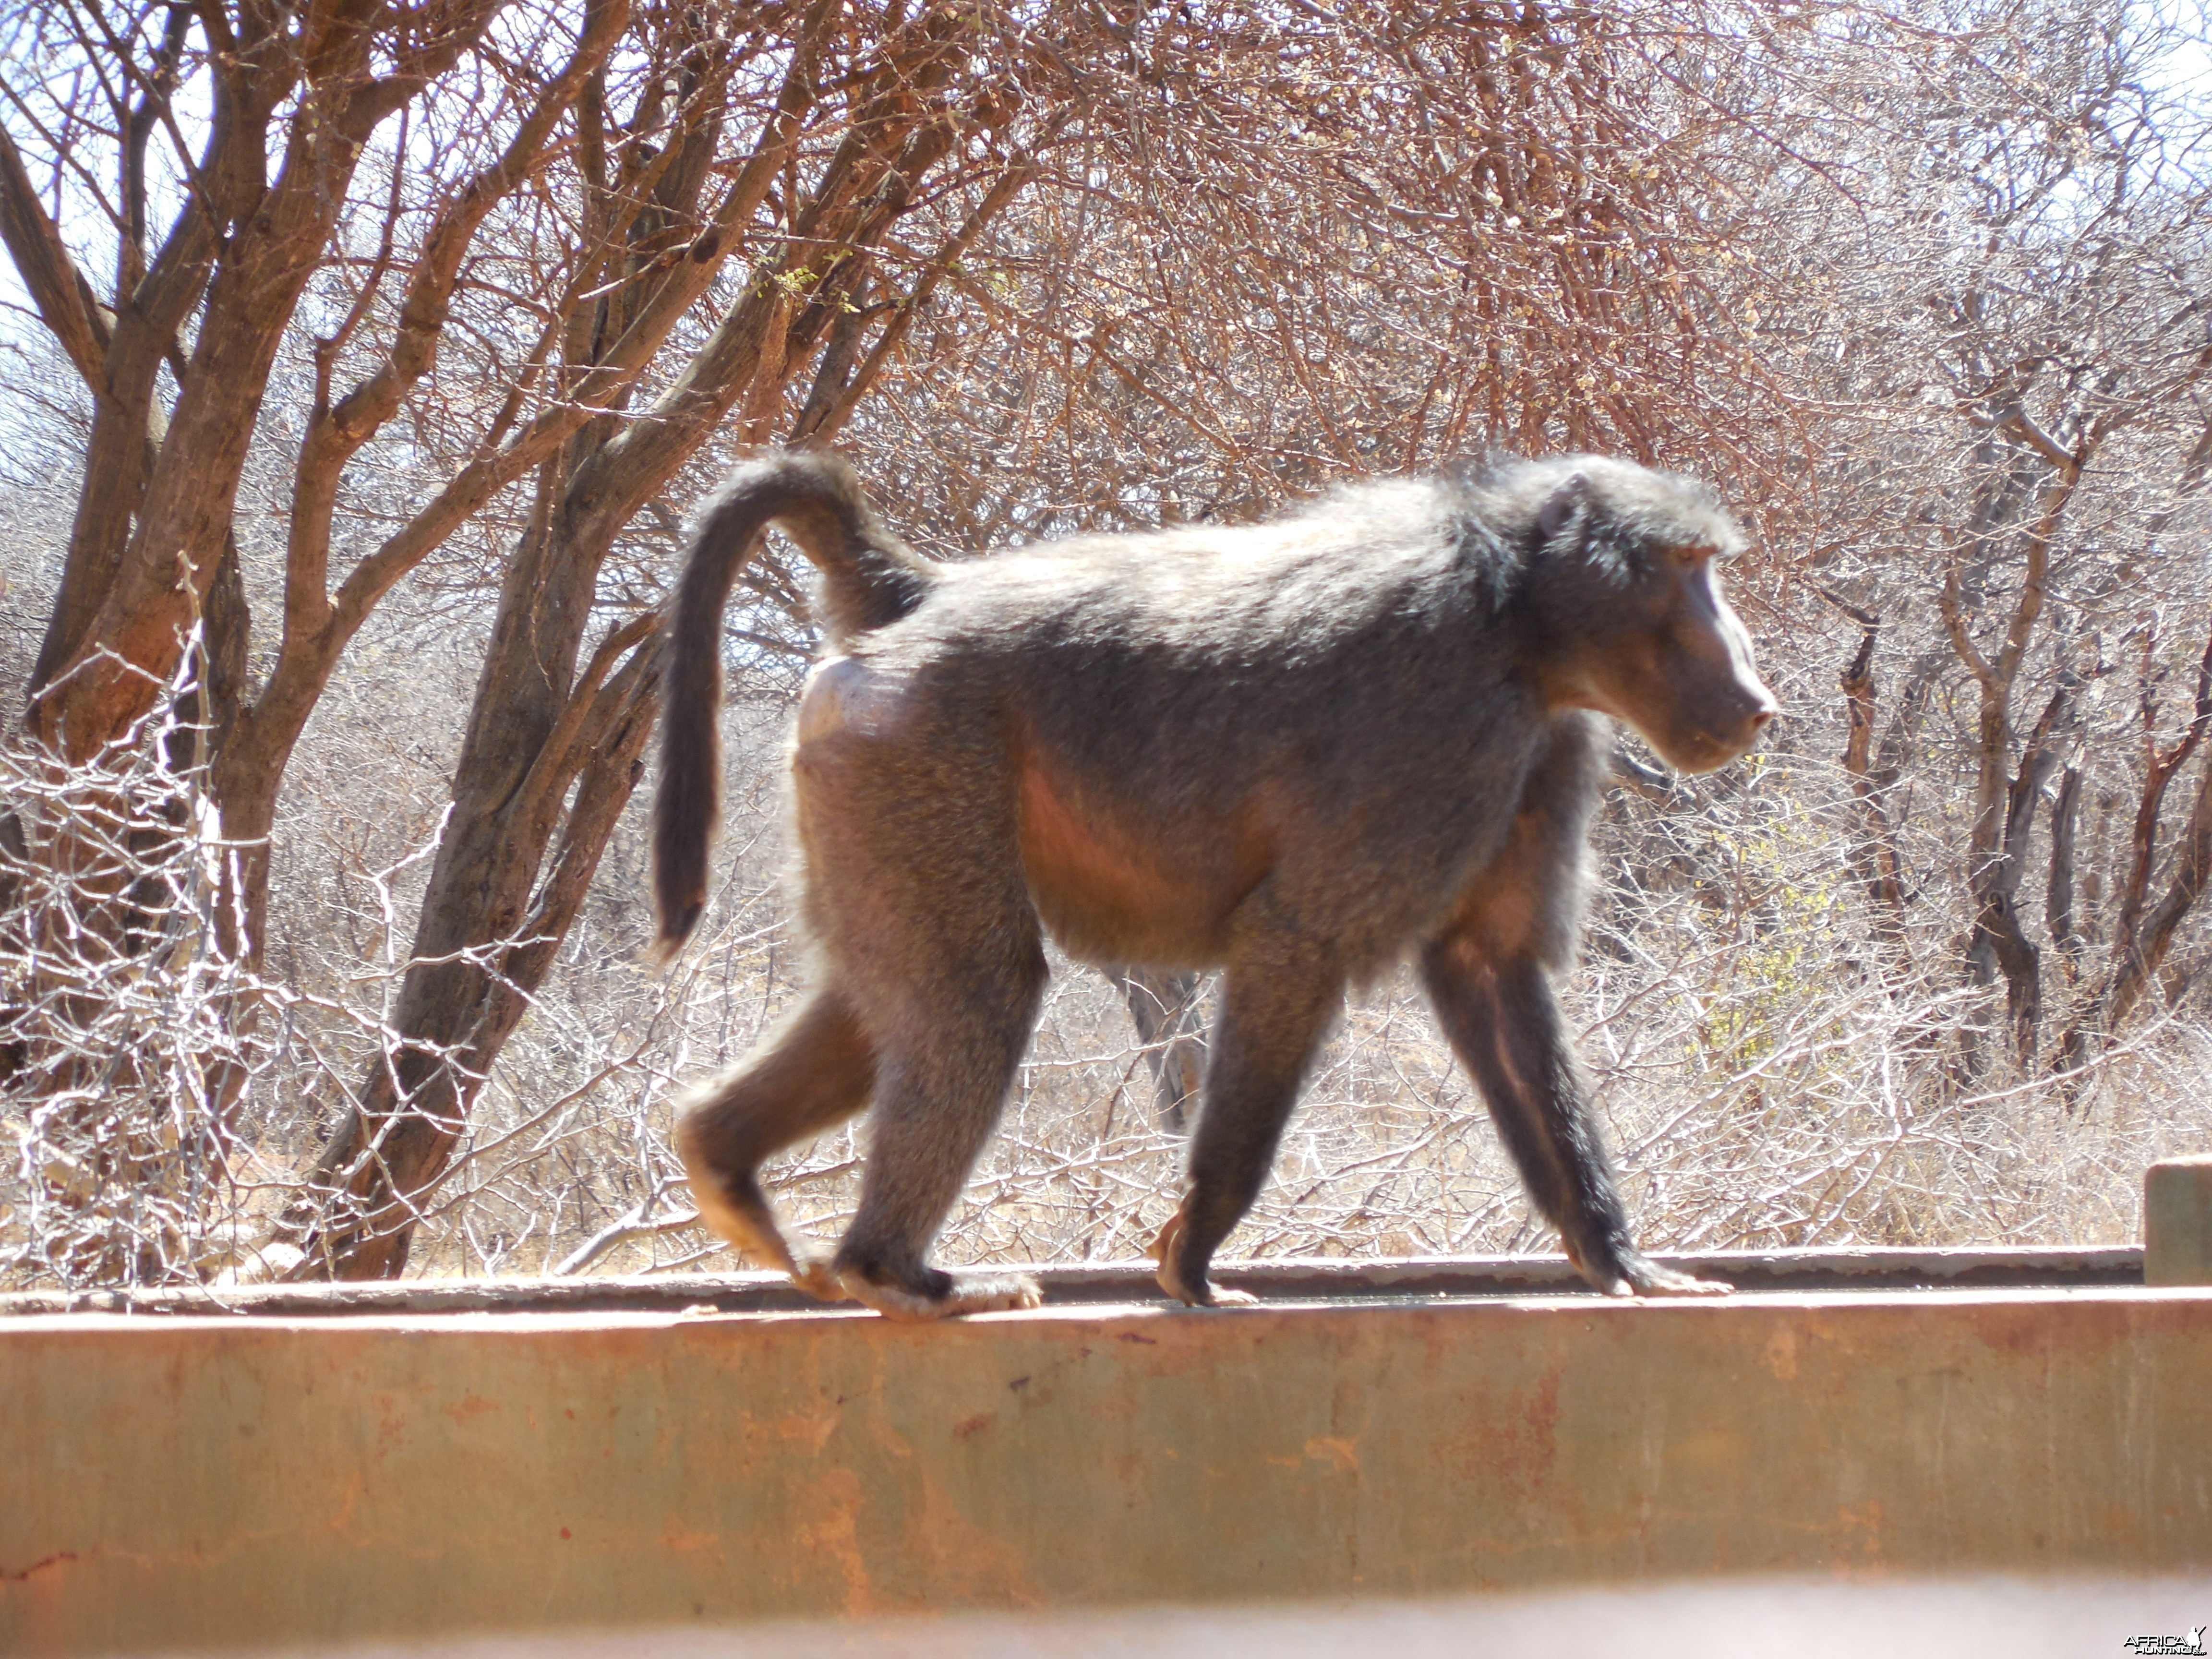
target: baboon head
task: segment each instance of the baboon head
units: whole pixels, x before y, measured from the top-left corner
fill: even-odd
[[[1723,597],[1716,563],[1742,547],[1741,533],[1702,488],[1686,480],[1583,457],[1552,485],[1535,513],[1531,590],[1541,624],[1537,678],[1548,703],[1604,713],[1632,726],[1670,766],[1687,773],[1711,772],[1748,750],[1779,707],[1756,671],[1747,631]]]

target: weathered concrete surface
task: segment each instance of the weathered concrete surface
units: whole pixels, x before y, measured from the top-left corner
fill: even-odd
[[[2212,1285],[2212,1157],[2201,1156],[2165,1161],[2151,1165],[2146,1171],[2144,1218],[2146,1244],[2143,1272],[2148,1284],[2166,1285]]]
[[[490,1314],[317,1320],[46,1316],[0,1323],[0,1654],[41,1653],[934,1609],[1389,1595],[1727,1573],[2194,1572],[2212,1565],[2212,1291],[2098,1289],[1742,1295],[1721,1304],[1626,1304],[1572,1296],[1186,1314],[1135,1308],[1049,1309],[916,1329],[848,1312],[727,1316]]]
[[[357,1282],[58,1289],[0,1295],[0,1321],[43,1313],[247,1314],[324,1317],[471,1312],[601,1313],[696,1311],[703,1304],[721,1313],[813,1312],[822,1304],[778,1273],[743,1272],[712,1273],[428,1279]],[[2142,1248],[2014,1246],[1932,1250],[1899,1246],[1668,1253],[1664,1264],[1747,1290],[1792,1291],[1946,1289],[2074,1289],[2092,1285],[2141,1286],[2144,1282]],[[1227,1260],[1214,1263],[1214,1281],[1270,1303],[1586,1293],[1587,1285],[1563,1254],[1494,1255]],[[1111,1261],[1036,1266],[1048,1305],[1166,1304],[1150,1261]]]

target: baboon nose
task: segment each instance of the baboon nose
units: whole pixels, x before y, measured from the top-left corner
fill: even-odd
[[[1741,686],[1751,706],[1747,719],[1753,735],[1764,732],[1779,713],[1779,702],[1770,689],[1755,676],[1747,676],[1749,684]]]

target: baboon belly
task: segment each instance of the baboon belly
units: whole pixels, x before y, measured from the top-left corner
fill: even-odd
[[[1254,857],[1235,858],[1237,836],[1224,833],[1208,858],[1177,859],[1157,842],[1141,840],[1082,805],[1077,793],[1058,786],[1038,769],[1026,768],[1019,792],[1019,848],[1025,874],[1040,915],[1056,939],[1073,956],[1113,964],[1133,960],[1166,966],[1202,965],[1218,961],[1224,947],[1229,915],[1265,868],[1243,871],[1238,866],[1261,862]]]

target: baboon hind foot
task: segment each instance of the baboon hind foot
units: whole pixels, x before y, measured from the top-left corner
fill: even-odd
[[[1186,1211],[1189,1201],[1187,1198],[1153,1241],[1146,1254],[1158,1263],[1156,1280],[1169,1295],[1190,1306],[1214,1308],[1255,1305],[1259,1299],[1250,1293],[1212,1285],[1206,1266],[1186,1263],[1182,1246],[1187,1226]]]
[[[786,1237],[754,1176],[726,1176],[717,1171],[686,1131],[687,1125],[679,1122],[676,1135],[677,1147],[685,1168],[695,1205],[708,1228],[748,1258],[787,1273],[795,1286],[818,1299],[831,1302],[846,1300],[847,1291],[825,1255],[805,1248],[794,1249]]]
[[[871,1276],[859,1267],[848,1266],[837,1271],[842,1292],[891,1319],[911,1322],[923,1322],[978,1313],[1032,1310],[1042,1305],[1042,1288],[1036,1279],[1026,1274],[953,1275],[933,1269],[922,1275],[923,1285],[904,1285]]]

